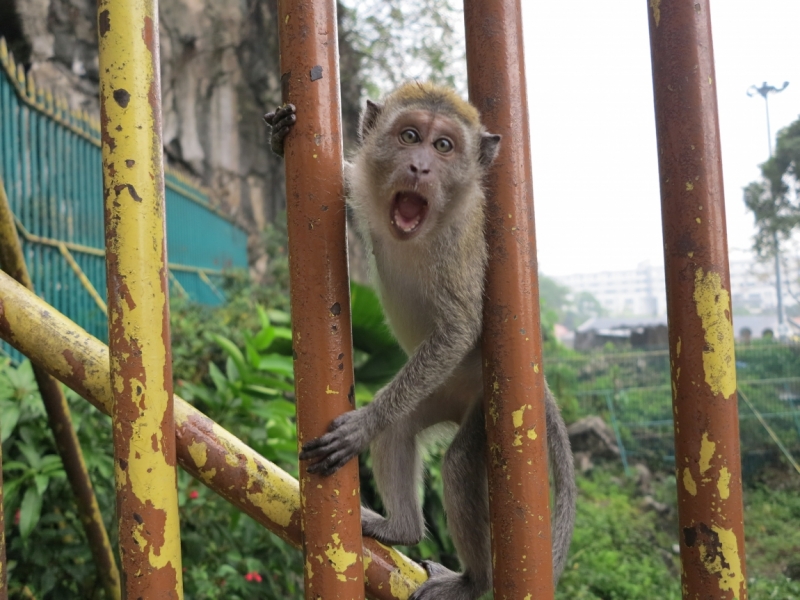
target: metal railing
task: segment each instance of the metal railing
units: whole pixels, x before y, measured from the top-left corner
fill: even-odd
[[[103,216],[103,190],[99,120],[85,112],[70,111],[65,100],[38,85],[9,54],[5,41],[0,40],[0,177],[4,182],[32,280],[37,293],[100,339],[107,340],[105,250]],[[247,233],[209,203],[207,193],[178,172],[168,169],[165,180],[170,280],[174,291],[203,304],[218,304],[224,299],[220,289],[224,268],[247,268]],[[115,165],[121,170],[127,165]]]

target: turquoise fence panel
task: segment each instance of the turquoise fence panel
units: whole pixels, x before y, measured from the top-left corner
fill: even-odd
[[[4,40],[0,41],[0,171],[19,232],[27,265],[37,294],[100,339],[107,340],[107,323],[105,311],[106,287],[102,174],[99,122],[85,113],[70,111],[65,100],[37,87],[32,77],[26,76],[7,51]],[[247,268],[247,233],[209,204],[207,192],[168,168],[165,181],[166,198],[167,252],[173,293],[183,293],[196,302],[214,305],[225,301],[220,287],[224,270]],[[19,360],[19,355],[1,342],[0,350]]]

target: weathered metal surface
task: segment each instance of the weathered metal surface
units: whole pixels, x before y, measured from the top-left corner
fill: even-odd
[[[489,453],[488,457],[495,599],[552,598],[553,594],[547,448],[544,398],[545,388],[542,359],[529,132],[520,4],[519,0],[464,0],[470,99],[479,110],[487,130],[503,135],[500,153],[488,176],[487,231],[490,258],[487,272],[483,337],[485,403]]]
[[[176,472],[175,438],[164,215],[164,179],[162,151],[157,1],[153,0],[99,0],[98,5],[101,124],[105,208],[106,262],[111,384],[114,395],[113,427],[117,509],[124,598],[183,598]]]
[[[48,422],[55,439],[56,447],[63,464],[66,475],[75,496],[79,515],[107,597],[112,600],[121,598],[119,574],[111,546],[71,417],[66,399],[57,381],[40,367],[34,366],[33,371],[48,417]],[[0,179],[0,267],[33,292],[33,288],[24,259],[21,245],[14,226],[14,221],[6,195],[2,179]],[[0,501],[0,513],[3,506]],[[5,568],[2,575],[5,579]]]
[[[734,347],[715,74],[708,0],[677,0],[666,2],[649,1],[649,17],[661,193],[676,449],[683,598],[747,599]]]
[[[298,436],[299,445],[323,435],[334,418],[354,407],[350,303],[345,226],[336,8],[334,0],[280,0],[279,13],[283,101],[296,105],[298,120],[285,142],[285,156],[293,339]],[[364,598],[364,569],[361,553],[360,502],[357,460],[353,460],[328,478],[307,472],[305,462],[301,463],[300,489],[305,557],[305,597],[309,600],[319,598],[341,599]]]
[[[301,545],[299,485],[297,481],[177,396],[175,396],[176,444],[179,464],[194,477],[258,522],[298,549]],[[110,380],[108,347],[0,271],[0,337],[89,401],[103,413],[110,415],[113,403]],[[424,570],[405,556],[369,538],[362,538],[367,596],[376,600],[405,600],[426,578]]]

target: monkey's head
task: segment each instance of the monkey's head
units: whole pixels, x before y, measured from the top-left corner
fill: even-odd
[[[405,84],[385,98],[381,105],[368,100],[361,118],[359,133],[361,146],[355,159],[357,164],[354,186],[362,190],[354,195],[359,209],[365,211],[372,227],[388,227],[398,241],[421,237],[451,220],[483,206],[482,180],[486,170],[495,158],[499,149],[500,135],[488,133],[480,123],[478,111],[449,88],[413,82]]]

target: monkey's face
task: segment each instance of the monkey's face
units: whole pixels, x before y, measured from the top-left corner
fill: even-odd
[[[465,127],[458,121],[443,114],[421,109],[409,109],[401,112],[393,119],[387,119],[386,128],[376,136],[383,140],[383,144],[368,144],[375,168],[373,172],[379,193],[374,210],[384,214],[375,216],[389,223],[389,229],[396,239],[405,241],[425,234],[436,227],[436,223],[446,219],[455,201],[460,197],[464,181],[474,179],[463,175],[467,173],[474,174],[479,165],[468,157],[475,155],[474,143]]]

